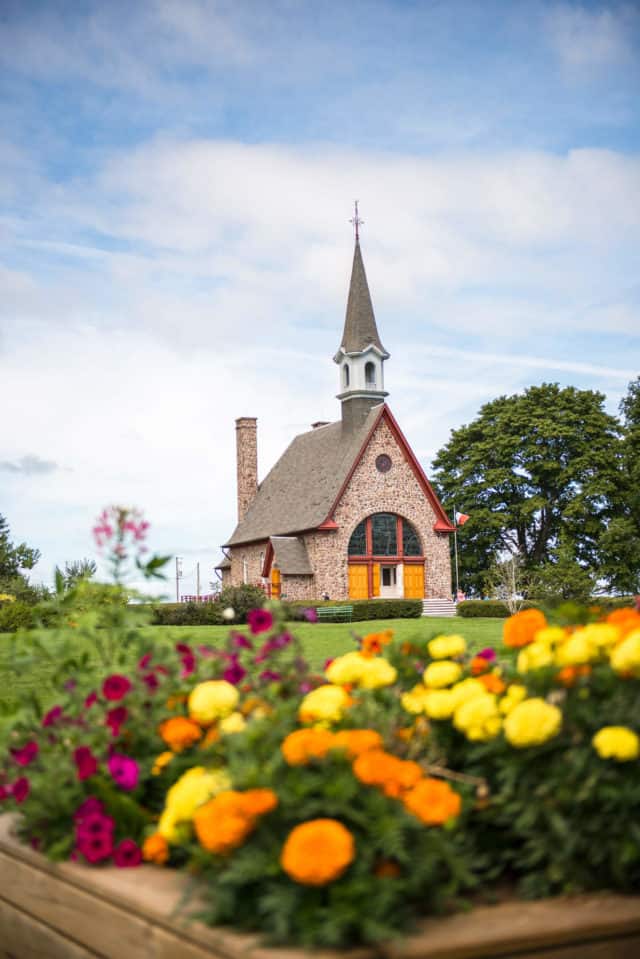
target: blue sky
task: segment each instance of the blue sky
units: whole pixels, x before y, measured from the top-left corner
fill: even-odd
[[[185,574],[201,561],[204,581],[234,523],[234,417],[258,414],[261,476],[292,437],[314,420],[337,418],[337,370],[330,361],[341,333],[353,242],[348,221],[355,196],[362,202],[364,257],[383,341],[393,356],[386,366],[391,406],[426,467],[452,429],[472,419],[483,401],[547,380],[602,390],[612,412],[638,369],[640,318],[640,9],[631,3],[485,2],[211,2],[204,0],[149,0],[138,4],[4,0],[0,15],[0,402],[10,413],[0,432],[0,506],[17,536],[43,548],[36,577],[49,580],[53,565],[92,552],[88,531],[93,516],[109,501],[132,502],[146,510],[153,525],[152,546],[185,556]]]

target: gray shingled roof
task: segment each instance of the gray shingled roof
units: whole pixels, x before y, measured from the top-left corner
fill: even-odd
[[[283,574],[296,575],[296,574],[307,575],[314,574],[304,542],[302,537],[289,537],[271,536],[270,541],[274,550],[274,562]]]
[[[213,568],[218,569],[224,569],[231,568],[231,561],[229,558],[225,557]]]
[[[369,345],[374,345],[383,353],[388,356],[381,342],[378,332],[359,243],[356,241],[344,328],[341,344],[341,349],[348,353],[364,351]]]
[[[257,493],[245,516],[225,545],[230,546],[280,535],[286,535],[317,527],[325,520],[380,410],[380,405],[374,407],[359,428],[350,430],[340,421],[310,431],[296,437],[260,485]]]

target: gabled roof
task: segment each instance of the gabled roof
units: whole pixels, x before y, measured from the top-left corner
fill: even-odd
[[[224,557],[213,569],[230,569],[232,564],[230,559],[228,557]]]
[[[239,523],[226,546],[259,541],[278,536],[287,536],[323,526],[330,519],[349,481],[372,434],[381,418],[385,417],[397,441],[404,451],[423,490],[434,510],[436,522],[434,528],[444,533],[454,529],[443,510],[429,482],[387,406],[381,404],[373,407],[359,428],[346,429],[341,421],[307,432],[296,437],[262,483],[243,520]]]
[[[383,406],[379,405],[373,408],[361,426],[356,429],[346,429],[341,421],[317,428],[296,437],[259,486],[255,498],[226,545],[231,546],[252,541],[267,540],[270,536],[291,534],[318,527],[326,519],[343,482],[369,435]]]
[[[272,536],[270,540],[274,554],[274,562],[283,574],[296,575],[312,575],[313,571],[304,542],[303,537],[294,537]]]
[[[356,239],[352,270],[343,335],[339,352],[352,353],[362,352],[372,345],[376,347],[385,357],[389,356],[382,345],[378,332],[359,243]]]

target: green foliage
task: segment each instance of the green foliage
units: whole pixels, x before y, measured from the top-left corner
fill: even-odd
[[[8,593],[25,603],[31,605],[38,602],[42,597],[42,590],[30,586],[26,573],[34,567],[40,558],[39,550],[29,547],[24,543],[14,544],[11,539],[9,526],[6,519],[0,514],[0,593]]]
[[[151,625],[179,626],[194,625],[221,625],[225,622],[222,613],[223,609],[219,602],[191,603],[173,603],[153,604],[152,611]]]
[[[246,622],[247,613],[253,609],[261,608],[266,602],[265,593],[258,587],[248,584],[244,584],[240,586],[229,586],[223,589],[218,598],[218,603],[223,610],[230,608],[234,610],[235,616],[233,622],[237,624]]]
[[[508,609],[505,603],[497,601],[485,600],[466,600],[457,604],[456,610],[457,616],[465,618],[507,618],[510,614]]]
[[[331,601],[308,601],[292,602],[284,603],[288,618],[294,619],[305,619],[304,610],[348,605],[353,607],[352,621],[357,622],[383,619],[418,618],[422,615],[422,600],[390,599],[373,599],[371,600],[350,600],[338,603]]]
[[[0,632],[14,632],[20,629],[32,629],[36,624],[36,616],[33,607],[23,602],[17,600],[14,602],[9,602],[0,603]]]
[[[451,511],[454,505],[468,512],[470,518],[458,532],[461,588],[473,593],[482,593],[484,574],[503,553],[519,553],[528,569],[557,562],[561,536],[570,545],[576,562],[600,575],[613,576],[606,564],[602,546],[604,536],[612,520],[619,515],[619,485],[622,471],[619,422],[603,410],[603,394],[547,383],[511,397],[504,396],[484,405],[474,423],[454,431],[448,444],[436,455],[434,478],[445,507]]]
[[[63,578],[64,588],[69,589],[75,586],[81,580],[87,580],[92,578],[97,571],[97,566],[94,560],[84,558],[79,561],[65,562],[65,566],[61,574]],[[56,573],[59,572],[56,568]]]

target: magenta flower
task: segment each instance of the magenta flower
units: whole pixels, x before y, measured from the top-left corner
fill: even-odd
[[[112,736],[115,737],[119,736],[121,727],[126,721],[128,717],[128,710],[123,706],[118,706],[108,711],[106,715],[106,723],[110,728]]]
[[[77,685],[77,681],[74,679],[68,679],[63,685],[64,690],[70,692],[75,689]]]
[[[95,814],[101,814],[103,811],[103,803],[96,797],[90,796],[80,805],[74,814],[74,819],[77,823],[81,823],[89,816]]]
[[[304,618],[311,623],[316,623],[318,620],[318,616],[316,608],[308,608],[303,611]]]
[[[231,635],[231,646],[235,649],[252,649],[253,645],[250,639],[244,635],[238,632],[233,632]]]
[[[196,657],[192,654],[182,656],[181,660],[182,664],[182,669],[180,675],[181,678],[186,678],[194,672],[196,668]]]
[[[159,686],[159,681],[156,675],[152,672],[147,674],[142,677],[143,681],[147,687],[151,692],[155,691]]]
[[[247,621],[250,631],[254,636],[271,629],[274,622],[272,614],[268,610],[262,609],[253,609],[247,615]]]
[[[41,725],[44,727],[53,726],[62,716],[62,708],[60,705],[56,705],[49,710],[43,717]]]
[[[92,691],[85,699],[84,704],[84,708],[87,709],[91,708],[91,706],[97,702],[98,697],[96,692]]]
[[[0,784],[0,801],[5,800],[11,796],[11,788]]]
[[[493,661],[496,657],[496,653],[494,649],[490,647],[488,647],[479,652],[477,656],[484,659],[488,661]]]
[[[20,804],[25,801],[29,794],[30,790],[30,783],[27,777],[21,777],[12,784],[11,793],[16,803]]]
[[[270,670],[264,670],[259,676],[259,680],[263,682],[275,682],[281,680],[281,674],[277,672]]]
[[[131,690],[132,686],[131,682],[126,676],[118,674],[113,674],[106,678],[102,686],[102,691],[105,698],[111,701],[117,701],[121,699]]]
[[[152,657],[152,653],[148,652],[138,661],[137,667],[139,670],[143,670],[147,668],[151,661]]]
[[[187,644],[180,642],[175,644],[175,649],[179,654],[184,655],[192,655],[192,651],[191,647]]]
[[[10,750],[14,760],[19,766],[27,766],[37,757],[39,750],[38,742],[30,741],[22,747],[18,749],[12,749]]]
[[[331,664],[334,660],[334,657],[329,657],[325,662],[323,667],[323,671],[327,672],[326,671]]]
[[[77,778],[81,781],[91,777],[97,772],[98,766],[98,762],[92,753],[90,748],[86,746],[80,746],[74,750],[74,759],[77,769]]]
[[[115,822],[113,818],[106,815],[101,811],[87,812],[82,818],[76,821],[76,837],[78,841],[87,837],[106,835],[112,836],[115,829]]]
[[[123,839],[116,847],[113,852],[113,860],[115,865],[120,868],[129,868],[138,866],[142,860],[142,853],[140,847],[131,839]]]
[[[114,753],[109,759],[107,764],[110,773],[115,782],[124,790],[132,790],[137,786],[139,777],[139,768],[136,761],[125,755]]]
[[[113,839],[112,834],[105,832],[95,835],[87,835],[78,840],[77,848],[79,853],[91,864],[101,861],[110,857],[113,851]]]
[[[236,685],[246,676],[247,672],[238,661],[237,654],[232,656],[229,664],[223,673],[223,679],[232,684]]]

